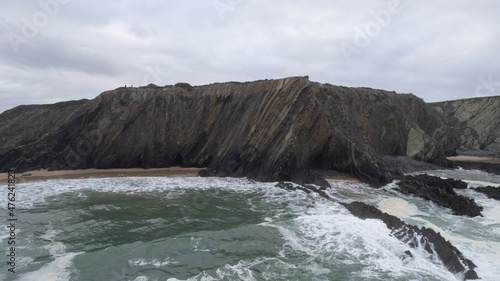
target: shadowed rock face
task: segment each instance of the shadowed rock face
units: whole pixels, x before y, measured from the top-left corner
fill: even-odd
[[[418,227],[411,225],[405,223],[396,217],[387,214],[382,212],[375,207],[361,202],[353,202],[351,203],[340,203],[345,207],[354,215],[362,219],[379,219],[383,221],[391,231],[391,234],[396,238],[414,248],[422,245],[426,251],[432,254],[436,253],[445,266],[453,273],[458,274],[463,274],[465,279],[478,279],[477,273],[473,269],[477,267],[472,261],[464,257],[462,253],[448,241],[443,238],[440,234],[431,229],[423,227],[419,229]]]
[[[483,150],[495,152],[500,152],[500,96],[490,97],[451,101],[428,104],[438,110],[444,118],[457,145],[457,149],[462,150]]]
[[[221,176],[246,176],[260,180],[318,180],[310,174],[309,169],[337,170],[352,175],[377,187],[388,182],[402,173],[420,166],[409,158],[445,165],[445,156],[454,152],[454,140],[448,136],[444,122],[435,110],[413,95],[399,95],[393,92],[363,88],[348,88],[310,82],[307,77],[293,77],[284,79],[241,83],[226,83],[195,87],[189,91],[179,87],[157,87],[121,88],[103,93],[94,99],[48,105],[21,106],[0,114],[0,168],[4,170],[13,167],[21,171],[42,168],[59,169],[153,167],[167,167],[177,165],[209,168],[205,173]]]

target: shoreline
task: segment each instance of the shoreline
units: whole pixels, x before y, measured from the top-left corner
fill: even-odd
[[[60,170],[56,171],[40,170],[29,171],[22,173],[16,173],[16,183],[32,182],[56,179],[68,179],[91,178],[125,177],[153,177],[176,176],[198,176],[198,172],[205,168],[184,168],[176,166],[177,167],[144,169],[142,168],[131,168],[109,169],[97,169],[93,168],[89,169],[71,170]],[[8,173],[0,173],[0,181],[7,181]]]
[[[496,164],[500,164],[500,158],[481,157],[477,156],[450,156],[452,157],[447,157],[447,159],[453,162],[473,162],[477,163]]]
[[[196,177],[201,170],[206,168],[199,168],[174,166],[166,168],[151,168],[147,169],[141,168],[122,168],[100,169],[93,168],[85,169],[48,171],[47,169],[42,169],[24,172],[25,173],[16,173],[16,183],[32,182],[49,180],[54,179],[70,179],[93,178],[124,177],[164,177],[179,176]],[[500,158],[483,157],[473,156],[451,156],[446,158],[452,162],[461,163],[473,163],[496,164],[500,164]],[[360,181],[352,176],[324,176],[324,180],[331,180]],[[7,172],[0,173],[0,181],[7,181],[8,176]]]
[[[152,168],[148,169],[140,168],[123,168],[101,169],[92,168],[88,169],[65,170],[49,171],[46,169],[28,171],[21,173],[16,173],[16,183],[34,182],[57,179],[72,179],[95,178],[124,177],[166,177],[179,176],[194,177],[198,176],[199,171],[206,168],[187,168],[176,166],[172,167],[166,168]],[[325,180],[339,181],[339,180],[360,182],[359,180],[353,177],[347,176],[326,176]],[[7,173],[0,173],[0,181],[7,181],[8,175]]]

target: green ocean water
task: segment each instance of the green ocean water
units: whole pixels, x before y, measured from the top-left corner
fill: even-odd
[[[286,191],[276,187],[276,183],[262,183],[239,178],[156,177],[152,178],[115,178],[60,180],[18,184],[16,196],[16,273],[9,272],[5,261],[0,274],[0,280],[460,280],[461,276],[452,274],[434,257],[422,249],[414,249],[390,236],[390,232],[381,221],[373,220],[361,220],[351,215],[338,202],[362,201],[379,207],[415,225],[439,228],[451,242],[478,266],[477,271],[482,280],[498,280],[497,267],[500,263],[500,203],[472,190],[457,191],[473,198],[484,207],[483,218],[469,218],[453,216],[450,211],[418,198],[396,194],[393,183],[382,189],[374,189],[360,183],[345,181],[334,181],[328,193],[333,199],[327,200],[315,194]],[[459,178],[470,181],[470,185],[500,184],[500,177],[480,172],[459,170],[432,172],[440,176]],[[0,236],[2,245],[7,249],[8,229],[1,229]],[[405,258],[404,252],[409,250],[414,258]],[[1,215],[5,222],[7,218],[7,210]],[[2,198],[1,204],[6,205],[7,198]]]

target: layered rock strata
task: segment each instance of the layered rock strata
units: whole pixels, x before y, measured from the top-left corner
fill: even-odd
[[[445,121],[450,132],[454,139],[459,150],[488,151],[498,153],[500,152],[500,96],[492,97],[476,98],[450,101],[428,104],[438,111]]]
[[[178,165],[189,167],[207,167],[206,175],[248,177],[264,181],[277,180],[313,181],[318,178],[310,175],[311,169],[334,170],[348,174],[378,187],[407,171],[422,168],[417,160],[446,165],[446,156],[454,152],[455,145],[437,111],[415,96],[365,88],[349,88],[311,82],[307,77],[293,77],[284,79],[239,83],[226,83],[195,87],[188,89],[172,86],[161,87],[121,88],[103,93],[94,99],[48,105],[21,106],[0,114],[0,169],[15,168],[22,171],[44,168],[57,170],[93,168],[166,167]]]

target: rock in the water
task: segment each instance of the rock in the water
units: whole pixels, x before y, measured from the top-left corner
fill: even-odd
[[[413,258],[413,256],[409,250],[408,250],[404,252],[405,256],[404,259],[411,258]]]
[[[422,245],[426,251],[433,255],[435,252],[440,259],[450,272],[457,274],[464,274],[465,279],[479,279],[477,274],[474,269],[476,266],[472,261],[464,257],[462,253],[448,241],[443,238],[440,234],[431,229],[424,227],[420,228],[405,223],[398,218],[382,212],[375,207],[361,202],[354,202],[350,203],[340,203],[345,207],[355,216],[364,219],[379,219],[383,221],[391,231],[392,235],[398,239],[414,248]],[[411,253],[408,254],[411,258]]]
[[[420,175],[408,176],[403,179],[410,179],[418,181],[427,185],[437,187],[448,190],[459,189],[467,189],[468,187],[467,183],[461,180],[451,179],[453,178],[448,178],[444,179],[439,177],[433,176],[431,176],[427,174],[418,174]]]
[[[500,188],[491,186],[486,186],[484,187],[478,187],[473,190],[475,190],[482,193],[487,195],[488,197],[493,199],[500,200]]]
[[[440,206],[448,208],[454,211],[454,215],[465,215],[470,217],[481,216],[482,207],[477,205],[474,199],[469,198],[462,195],[458,195],[454,190],[454,188],[466,188],[467,184],[462,181],[451,179],[443,179],[426,175],[420,175],[416,176],[405,176],[402,180],[397,183],[399,191],[404,194],[412,194],[419,197],[433,202]]]

